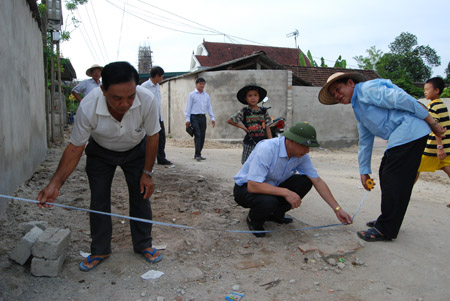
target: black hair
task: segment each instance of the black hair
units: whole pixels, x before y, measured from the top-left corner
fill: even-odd
[[[429,79],[425,82],[432,84],[433,88],[439,90],[439,93],[437,94],[441,95],[445,87],[445,83],[443,79],[444,78],[439,77],[436,77]]]
[[[152,67],[150,71],[150,77],[153,78],[157,76],[162,76],[164,75],[164,71],[163,68],[162,68],[158,66],[154,66],[156,67]]]
[[[206,83],[205,79],[200,77],[200,78],[197,79],[195,83],[197,84],[201,82]]]
[[[102,78],[102,84],[105,91],[112,85],[121,83],[125,83],[133,81],[138,85],[139,77],[138,73],[134,67],[130,63],[123,61],[119,61],[117,62],[113,62],[109,64],[104,67],[101,74]]]

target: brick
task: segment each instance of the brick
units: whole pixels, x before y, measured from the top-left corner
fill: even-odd
[[[47,228],[39,237],[35,243],[32,248],[32,256],[36,257],[53,260],[59,258],[63,254],[65,250],[68,246],[70,241],[70,230],[66,229]]]
[[[305,254],[316,251],[318,248],[315,246],[305,243],[306,244],[298,245],[298,249],[305,255]]]
[[[38,239],[43,232],[40,228],[34,227],[26,234],[25,234],[17,244],[15,248],[11,251],[9,255],[11,259],[15,261],[21,265],[25,264],[32,253],[32,247]]]
[[[65,254],[60,255],[57,259],[44,259],[46,258],[33,257],[31,264],[31,274],[35,276],[41,276],[54,277],[58,276],[58,275],[62,268],[65,258]]]
[[[44,221],[32,221],[28,222],[20,223],[18,226],[19,228],[22,232],[24,234],[28,233],[32,228],[36,226],[37,227],[44,231],[49,227],[49,226],[48,222]]]

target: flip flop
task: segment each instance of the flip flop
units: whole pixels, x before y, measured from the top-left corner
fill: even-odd
[[[144,256],[145,260],[151,263],[156,263],[162,260],[162,254],[161,254],[156,258],[152,260],[144,255],[149,254],[153,256],[154,256],[157,251],[156,247],[155,249],[154,247],[152,252],[147,250],[141,251],[140,253]]]
[[[84,272],[87,272],[92,270],[96,268],[101,262],[109,257],[110,256],[104,257],[93,257],[92,259],[90,254],[87,258],[88,263],[90,263],[93,261],[97,260],[98,262],[98,263],[91,267],[88,267],[84,265],[84,261],[80,262],[79,269]]]
[[[374,221],[370,221],[365,224],[369,227],[374,227],[376,224],[376,220],[372,220]]]
[[[369,242],[382,241],[387,241],[392,240],[386,238],[375,228],[370,228],[366,231],[358,231],[357,233],[358,237],[364,240]]]

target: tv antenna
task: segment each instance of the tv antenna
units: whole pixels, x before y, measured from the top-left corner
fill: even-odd
[[[297,46],[297,37],[299,36],[299,32],[296,28],[295,31],[290,33],[286,34],[286,37],[294,37],[295,41],[295,48],[299,48]]]

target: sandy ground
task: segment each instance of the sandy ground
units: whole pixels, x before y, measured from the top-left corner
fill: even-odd
[[[78,265],[82,258],[79,252],[89,252],[89,222],[88,213],[60,208],[40,209],[33,204],[10,200],[7,212],[0,220],[0,300],[221,300],[234,291],[244,294],[243,300],[449,300],[450,264],[448,253],[450,242],[446,231],[450,225],[450,210],[444,206],[450,199],[449,181],[443,172],[424,174],[414,188],[413,196],[398,239],[391,242],[364,243],[355,235],[356,230],[366,230],[365,222],[376,218],[379,213],[380,190],[378,186],[370,193],[355,218],[353,225],[311,230],[295,230],[310,227],[337,223],[334,213],[313,189],[305,198],[301,207],[291,212],[295,223],[288,225],[266,224],[266,229],[275,231],[261,239],[247,233],[232,233],[225,230],[248,230],[245,221],[247,210],[236,205],[232,197],[233,177],[240,167],[241,147],[237,145],[208,142],[202,155],[208,159],[201,162],[194,161],[193,141],[168,139],[167,157],[176,164],[172,167],[156,166],[156,191],[151,200],[155,221],[197,227],[203,230],[193,230],[155,225],[152,233],[155,245],[166,245],[161,263],[150,264],[132,250],[128,219],[113,218],[113,255],[94,270],[87,273],[79,271]],[[71,242],[62,271],[58,277],[33,277],[30,272],[30,261],[22,267],[9,259],[8,253],[22,236],[19,225],[31,221],[47,221],[52,227],[71,229]],[[313,149],[311,155],[316,167],[344,209],[352,215],[366,192],[360,187],[357,163],[357,148],[352,147],[344,149]],[[63,204],[85,208],[89,208],[89,193],[84,158],[64,186],[58,201]],[[21,186],[13,196],[35,199],[40,189],[44,187],[55,170],[63,148],[49,149],[47,158],[39,167],[33,177]],[[118,168],[113,185],[113,213],[128,215],[127,191],[122,171]],[[384,147],[382,142],[374,150],[373,169],[375,181]],[[164,273],[159,279],[143,280],[141,275],[150,270],[156,270]]]

